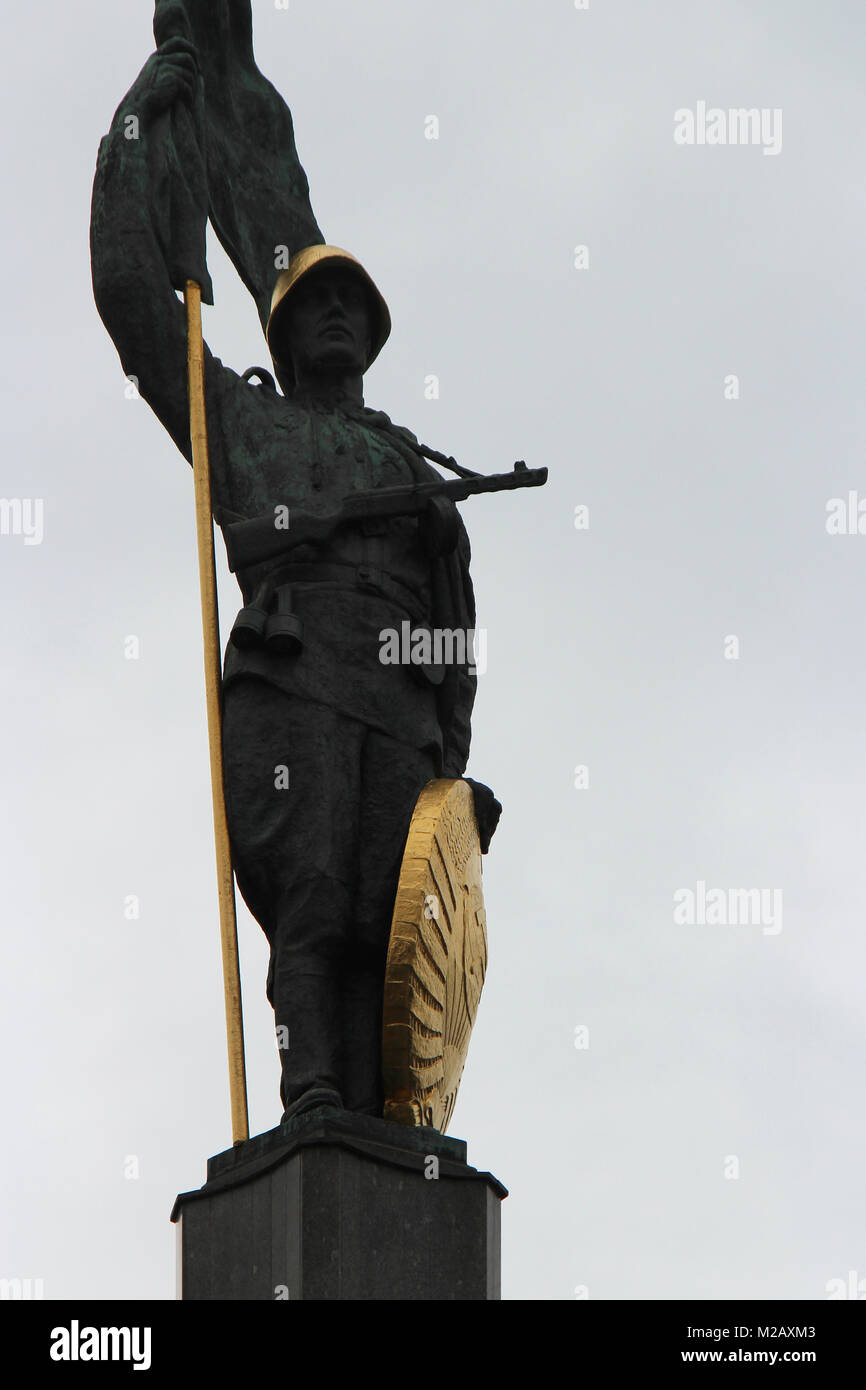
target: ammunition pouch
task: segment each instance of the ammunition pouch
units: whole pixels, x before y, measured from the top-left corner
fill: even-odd
[[[228,639],[239,649],[263,648],[277,655],[296,657],[303,651],[304,634],[302,621],[293,611],[293,588],[298,585],[311,585],[367,592],[388,600],[412,619],[414,632],[423,629],[430,631],[426,606],[420,595],[387,573],[372,566],[335,562],[301,562],[281,567],[262,581],[249,603],[240,610]],[[409,673],[422,684],[441,685],[446,675],[443,665],[411,663]]]

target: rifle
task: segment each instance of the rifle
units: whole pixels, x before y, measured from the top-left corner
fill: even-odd
[[[282,515],[289,509],[277,507],[273,514],[232,523],[223,528],[230,571],[277,558],[302,545],[325,542],[338,527],[348,523],[391,517],[422,516],[428,525],[426,540],[431,554],[445,553],[457,542],[456,516],[446,505],[478,494],[541,486],[547,481],[548,468],[529,469],[523,461],[517,461],[512,473],[473,476],[394,486],[350,493],[335,512],[319,515],[300,512],[291,514],[286,525],[282,524]]]

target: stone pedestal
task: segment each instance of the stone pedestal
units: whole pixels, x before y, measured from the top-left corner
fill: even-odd
[[[491,1174],[479,1172],[466,1163],[466,1144],[427,1128],[414,1128],[323,1107],[208,1160],[206,1186],[178,1197],[170,1218],[179,1224],[179,1296],[186,1300],[494,1300],[500,1298],[500,1203],[507,1191]]]

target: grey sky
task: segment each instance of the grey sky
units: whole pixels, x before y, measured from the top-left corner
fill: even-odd
[[[828,1279],[866,1276],[863,1107],[866,776],[862,599],[866,536],[828,536],[826,502],[866,486],[863,444],[864,12],[854,1],[645,2],[416,4],[253,0],[258,62],[289,102],[324,235],[362,258],[391,305],[394,335],[367,379],[366,401],[472,467],[501,472],[519,458],[552,471],[546,490],[466,502],[480,624],[488,630],[488,670],[479,682],[470,773],[493,786],[506,808],[484,869],[491,966],[451,1131],[512,1190],[503,1210],[503,1297],[511,1299],[629,1298],[823,1298]],[[58,2],[5,9],[2,497],[44,500],[43,544],[2,534],[5,956],[0,982],[5,1127],[0,1204],[0,1276],[44,1278],[46,1297],[174,1297],[173,1196],[204,1181],[204,1160],[230,1142],[190,470],[143,402],[127,400],[118,359],[92,304],[88,255],[89,199],[98,139],[152,48],[151,4],[89,0],[87,13]],[[279,1071],[265,989],[265,938],[240,911],[252,1132],[277,1124]],[[211,236],[216,301],[204,328],[213,352],[238,370],[268,360],[253,305]],[[674,143],[674,111],[698,105],[782,110],[782,151]],[[782,890],[783,927],[675,924],[674,892],[697,886]],[[238,604],[223,562],[223,630]],[[141,660],[123,659],[127,635],[141,639]],[[427,375],[440,377],[440,399],[424,399]],[[573,527],[577,505],[589,506],[589,531]],[[129,894],[141,897],[138,921],[123,917]],[[589,767],[589,788],[574,788],[576,764]],[[427,116],[439,116],[440,139],[425,139]],[[574,268],[576,245],[588,246],[589,268]]]

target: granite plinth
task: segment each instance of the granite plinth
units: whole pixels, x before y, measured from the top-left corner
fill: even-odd
[[[500,1297],[500,1202],[508,1193],[495,1177],[467,1165],[465,1142],[423,1127],[414,1128],[325,1107],[299,1117],[209,1160],[205,1186],[177,1197],[171,1218],[179,1225],[179,1296],[186,1300],[494,1300]]]

